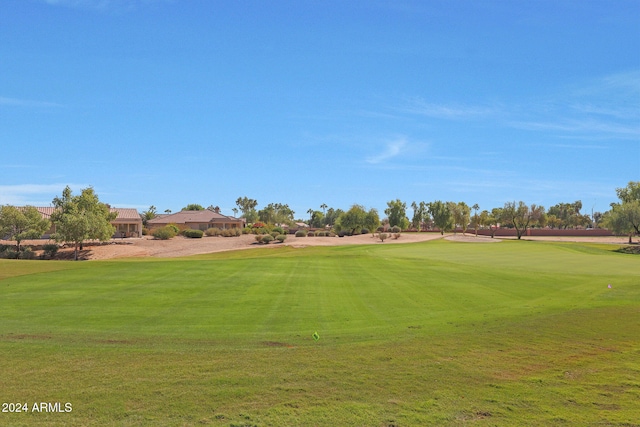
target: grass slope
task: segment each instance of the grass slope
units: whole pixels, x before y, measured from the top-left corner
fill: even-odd
[[[606,246],[540,242],[507,242],[485,245],[439,241],[417,244],[254,250],[167,260],[131,260],[76,263],[0,261],[0,402],[66,402],[73,403],[72,413],[0,413],[0,425],[25,426],[75,425],[234,426],[328,425],[400,426],[427,425],[640,425],[640,263],[636,256],[614,253]],[[311,336],[316,330],[321,338],[316,343]]]

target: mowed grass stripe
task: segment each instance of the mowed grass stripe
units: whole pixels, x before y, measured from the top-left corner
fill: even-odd
[[[163,261],[141,260],[53,264],[65,270],[12,276],[9,269],[20,263],[0,262],[6,278],[0,281],[0,352],[5,368],[0,374],[0,398],[7,400],[57,400],[74,402],[73,414],[30,414],[26,417],[0,418],[0,424],[21,425],[389,425],[635,425],[640,395],[640,346],[640,276],[637,257],[618,254],[599,246],[519,242],[479,245],[441,242],[405,245],[380,244],[357,247],[292,249],[282,247]],[[310,336],[316,329],[322,337],[316,343]]]

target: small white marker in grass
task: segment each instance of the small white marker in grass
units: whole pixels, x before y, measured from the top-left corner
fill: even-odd
[[[608,284],[608,288],[611,289],[612,288],[611,284]]]

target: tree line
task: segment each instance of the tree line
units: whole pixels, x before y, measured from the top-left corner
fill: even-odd
[[[271,203],[259,210],[257,200],[246,197],[239,197],[233,210],[236,216],[239,211],[247,223],[251,224],[259,221],[268,224],[292,225],[297,222],[303,222],[314,228],[331,228],[339,232],[358,233],[364,230],[374,231],[381,227],[398,227],[402,230],[411,229],[417,231],[438,230],[442,233],[459,230],[465,231],[469,229],[490,229],[493,235],[498,228],[503,227],[515,229],[518,240],[531,228],[567,229],[572,228],[606,228],[617,234],[631,236],[640,234],[640,181],[632,181],[625,187],[615,189],[619,202],[611,203],[611,209],[604,213],[596,212],[591,215],[581,213],[583,206],[581,200],[553,205],[548,209],[536,204],[528,204],[523,201],[505,203],[504,206],[480,211],[478,203],[471,206],[464,202],[457,202],[436,200],[431,202],[413,201],[410,206],[412,214],[409,219],[407,203],[398,199],[387,202],[387,207],[384,211],[385,217],[381,219],[376,209],[367,210],[363,205],[355,204],[346,211],[329,207],[323,203],[316,209],[311,208],[307,210],[308,219],[294,219],[295,212],[286,204]],[[153,217],[156,208],[152,206],[150,210],[143,212],[143,218]],[[205,209],[199,205],[189,205],[182,210]]]
[[[630,181],[626,187],[616,188],[616,194],[619,201],[611,204],[607,212],[590,215],[581,214],[582,204],[579,200],[572,203],[558,203],[547,210],[542,206],[522,202],[506,202],[504,206],[478,212],[480,208],[477,204],[470,206],[463,202],[424,201],[411,203],[412,215],[410,220],[407,214],[407,204],[399,199],[388,201],[382,220],[375,208],[367,210],[364,206],[356,204],[346,211],[329,207],[324,203],[317,209],[308,209],[309,220],[294,220],[295,213],[287,204],[271,203],[259,210],[257,200],[246,197],[239,197],[233,210],[236,216],[240,211],[248,224],[259,221],[269,224],[292,225],[296,222],[304,222],[314,228],[331,228],[338,232],[356,234],[366,230],[374,231],[381,227],[397,227],[402,230],[413,229],[417,231],[438,230],[443,233],[460,229],[464,232],[469,229],[488,228],[494,232],[500,227],[515,228],[518,240],[531,227],[563,228],[594,227],[606,228],[619,235],[628,235],[630,244],[634,235],[640,235],[640,181]],[[16,242],[17,253],[23,240],[40,238],[54,224],[56,230],[50,237],[57,242],[74,243],[74,258],[78,259],[78,251],[85,240],[108,240],[116,230],[111,224],[117,214],[111,213],[108,205],[101,202],[91,187],[82,190],[79,195],[73,195],[71,189],[67,186],[60,197],[53,198],[54,211],[49,221],[33,206],[17,207],[8,205],[0,206],[0,238]],[[156,216],[156,208],[152,206],[141,214],[143,222]],[[186,205],[185,210],[205,210],[200,204]],[[211,205],[206,208],[219,213],[219,207]]]

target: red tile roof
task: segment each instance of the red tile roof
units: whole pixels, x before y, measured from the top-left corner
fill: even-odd
[[[110,212],[115,212],[119,213],[114,222],[137,222],[142,220],[137,210],[133,208],[110,208]],[[42,214],[44,218],[50,218],[51,214],[55,211],[55,207],[36,207],[37,210]]]
[[[242,222],[239,219],[227,216],[208,210],[204,210],[202,211],[183,211],[159,217],[157,217],[147,221],[148,224],[168,224],[173,223],[177,224],[198,223],[225,222]]]

